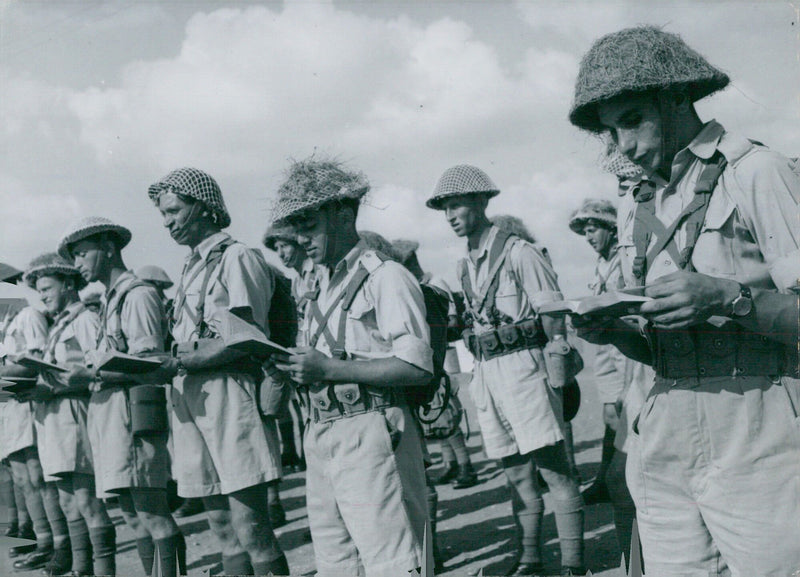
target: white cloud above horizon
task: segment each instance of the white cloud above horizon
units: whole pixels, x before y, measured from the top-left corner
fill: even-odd
[[[133,3],[115,13],[105,2],[99,38],[118,42],[61,44],[63,55],[44,54],[51,45],[16,45],[15,51],[0,46],[0,75],[5,93],[0,105],[4,158],[0,158],[0,197],[13,224],[4,228],[2,257],[19,266],[54,243],[71,218],[98,212],[121,221],[135,231],[129,259],[134,267],[152,260],[177,277],[183,250],[172,245],[145,193],[148,184],[177,166],[194,165],[209,171],[220,181],[234,219],[232,233],[255,245],[267,224],[270,192],[275,190],[289,159],[316,153],[333,155],[366,172],[374,186],[369,205],[361,213],[361,225],[390,237],[418,237],[422,263],[451,280],[463,245],[448,229],[441,215],[423,207],[440,173],[452,164],[471,163],[483,167],[504,191],[491,205],[491,213],[508,212],[520,216],[550,250],[567,293],[579,294],[593,272],[593,255],[566,226],[568,215],[586,195],[614,199],[614,179],[597,169],[598,142],[570,126],[566,119],[580,56],[600,34],[646,21],[676,32],[735,79],[732,89],[699,104],[700,113],[790,154],[800,151],[797,132],[798,62],[797,22],[791,5],[779,3],[718,3],[605,3],[521,2],[496,8],[491,24],[508,26],[508,35],[485,28],[485,7],[463,7],[458,16],[431,14],[412,2],[362,10],[359,4],[311,2],[234,6],[204,2],[194,11],[165,2],[142,7]],[[4,27],[31,26],[48,13],[55,29],[85,40],[78,15],[70,19],[68,5],[53,7],[15,5]],[[88,72],[86,60],[98,63]]]

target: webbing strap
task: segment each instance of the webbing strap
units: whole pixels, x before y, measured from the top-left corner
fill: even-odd
[[[320,337],[324,335],[329,348],[333,355],[344,351],[345,337],[346,314],[359,290],[369,276],[369,272],[360,262],[358,268],[351,279],[328,308],[323,316],[315,301],[312,301],[312,312],[316,308],[321,316],[314,318],[318,323],[317,329],[309,342],[311,347],[315,347]],[[328,323],[334,311],[341,303],[341,309],[336,338],[334,339],[332,334],[328,327]]]
[[[57,324],[48,336],[44,356],[45,360],[51,361],[55,359],[55,348],[61,335],[72,322],[87,308],[82,303],[68,313],[56,321]]]
[[[120,319],[119,326],[121,342],[115,336],[107,334],[108,316],[107,303],[103,305],[100,316],[102,321],[97,340],[98,345],[106,338],[113,349],[124,353],[127,352],[127,340],[122,329],[122,323]],[[117,301],[113,311],[114,315],[121,319],[122,309],[126,298],[129,292],[138,287],[147,286],[152,286],[147,283],[137,278],[136,278],[117,294]]]
[[[499,230],[490,249],[488,259],[489,271],[478,293],[474,292],[465,260],[461,268],[461,280],[468,307],[473,316],[486,308],[487,303],[491,309],[494,305],[494,299],[499,283],[499,272],[513,244],[508,240],[518,237],[507,231]]]
[[[680,269],[685,269],[689,265],[694,248],[701,232],[711,195],[727,163],[723,155],[718,150],[711,159],[704,163],[705,167],[698,178],[694,190],[695,196],[670,226],[666,228],[655,215],[655,185],[645,181],[639,190],[634,193],[637,204],[634,220],[633,238],[636,249],[636,257],[634,261],[633,272],[640,285],[644,284],[648,268],[655,258],[666,248]],[[686,245],[680,253],[674,240],[675,232],[685,223],[686,227]],[[656,243],[648,250],[652,234],[656,236]]]

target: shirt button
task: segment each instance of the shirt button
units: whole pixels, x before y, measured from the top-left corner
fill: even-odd
[[[665,262],[665,265],[670,265],[672,264],[670,260],[668,259],[667,259],[663,262]]]

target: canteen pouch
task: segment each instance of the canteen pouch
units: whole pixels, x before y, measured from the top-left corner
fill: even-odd
[[[166,391],[164,387],[156,385],[140,385],[129,388],[128,394],[130,410],[132,435],[137,436],[155,435],[168,432],[169,426],[166,399]]]
[[[258,391],[257,400],[260,414],[265,417],[277,417],[281,413],[290,393],[291,386],[282,376],[279,371],[269,372],[265,370],[264,379],[257,385]]]
[[[568,376],[568,355],[572,349],[565,339],[555,341],[551,341],[546,344],[543,351],[544,355],[546,369],[550,385],[554,388],[562,388],[567,384]]]

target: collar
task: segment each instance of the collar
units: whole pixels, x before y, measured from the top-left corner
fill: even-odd
[[[690,152],[700,159],[707,160],[713,156],[725,131],[721,124],[712,119],[706,124],[687,147]]]
[[[84,306],[79,300],[75,302],[68,305],[55,317],[54,322],[54,326],[60,323],[65,319],[76,314],[80,308]]]
[[[335,265],[331,278],[340,274],[346,274],[356,266],[361,255],[368,250],[369,250],[366,244],[363,240],[359,240],[355,246]]]
[[[120,274],[115,282],[106,292],[106,302],[110,301],[114,294],[118,292],[123,285],[133,281],[136,278],[134,272],[131,270],[127,270]]]
[[[615,257],[620,248],[618,243],[615,243],[613,247],[610,250],[608,259],[606,259],[600,254],[598,254],[598,262],[603,262],[608,263],[612,261]]]
[[[190,253],[186,260],[189,261],[192,257],[193,254],[198,254],[202,261],[205,261],[212,249],[225,240],[231,238],[230,235],[224,232],[220,231],[209,236],[199,243]]]
[[[498,227],[494,225],[491,225],[488,233],[483,240],[479,246],[473,262],[477,262],[476,263],[487,255],[490,248],[499,231]]]

